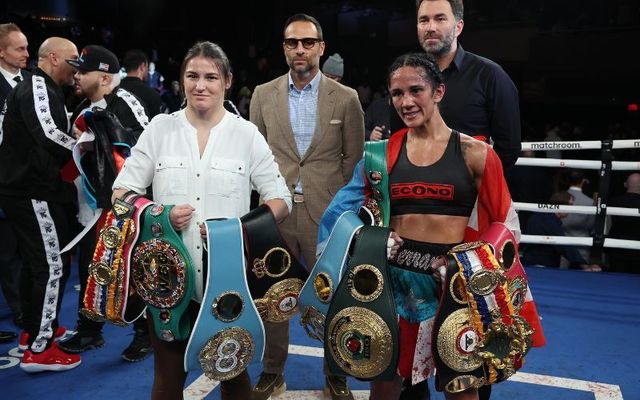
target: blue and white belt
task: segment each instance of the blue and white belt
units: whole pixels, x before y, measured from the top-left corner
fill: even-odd
[[[364,224],[354,211],[345,211],[338,219],[328,239],[325,249],[317,261],[310,275],[302,289],[299,297],[302,311],[301,323],[309,336],[320,341],[324,341],[324,332],[325,318],[328,311],[330,302],[343,273],[348,257],[348,251],[352,240],[355,234]]]
[[[265,337],[264,328],[258,312],[251,298],[245,274],[245,260],[243,250],[242,226],[238,218],[206,222],[209,251],[208,279],[201,307],[185,353],[184,364],[185,371],[202,369],[205,375],[211,379],[221,381],[229,380],[239,375],[253,362],[260,362],[263,357]]]

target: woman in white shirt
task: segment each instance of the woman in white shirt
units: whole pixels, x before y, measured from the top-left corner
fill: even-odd
[[[291,195],[264,138],[253,124],[225,110],[223,106],[225,92],[231,85],[230,63],[220,46],[210,42],[197,42],[187,53],[181,67],[181,82],[187,102],[186,108],[171,114],[160,114],[153,119],[136,144],[114,184],[114,200],[130,190],[143,194],[152,183],[155,202],[175,205],[170,214],[171,223],[176,230],[181,232],[184,243],[191,256],[196,277],[194,300],[196,305],[202,300],[203,292],[202,237],[201,226],[203,221],[211,218],[238,217],[249,212],[250,194],[252,187],[257,190],[278,221],[286,218],[291,207]],[[150,329],[155,353],[155,374],[151,399],[181,399],[186,374],[183,370],[183,357],[187,342],[162,342]],[[228,394],[233,398],[250,398],[251,387],[246,371],[237,377],[222,384],[223,400]]]

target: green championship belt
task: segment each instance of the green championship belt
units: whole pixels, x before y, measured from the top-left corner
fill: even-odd
[[[349,269],[343,276],[328,310],[325,327],[325,353],[331,356],[326,358],[329,369],[334,374],[347,374],[363,380],[383,379],[388,380],[395,376],[398,359],[398,333],[397,314],[389,279],[386,252],[386,245],[390,230],[386,228],[364,226],[361,230],[355,244],[352,256],[348,264]]]
[[[373,217],[375,226],[389,226],[390,211],[389,180],[387,166],[387,147],[388,139],[381,141],[371,141],[365,142],[365,161],[364,165],[365,171],[365,176],[369,183],[372,191],[372,196],[364,203],[364,208],[370,211]]]
[[[153,318],[154,326],[157,337],[165,341],[184,340],[188,339],[190,331],[190,321],[188,316],[185,312],[192,296],[194,285],[194,273],[191,258],[179,234],[173,228],[169,218],[170,210],[174,207],[157,204],[146,209],[138,243],[134,251],[132,266],[132,276],[135,289],[146,303]]]

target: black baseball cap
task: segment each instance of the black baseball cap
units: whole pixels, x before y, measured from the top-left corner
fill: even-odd
[[[103,47],[98,45],[88,45],[82,49],[80,56],[77,60],[70,59],[65,61],[79,70],[87,72],[94,71],[99,71],[107,73],[117,73],[121,69],[117,58],[114,53]]]

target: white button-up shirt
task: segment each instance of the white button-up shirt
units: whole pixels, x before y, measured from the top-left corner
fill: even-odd
[[[272,153],[264,138],[254,124],[226,111],[222,121],[212,129],[202,158],[199,153],[196,129],[188,122],[183,109],[172,114],[161,114],[155,117],[142,134],[114,183],[113,187],[144,193],[147,187],[152,184],[155,202],[169,205],[190,204],[195,210],[189,225],[182,233],[182,239],[193,261],[196,277],[194,299],[201,302],[203,291],[203,271],[202,258],[203,246],[198,225],[204,221],[212,218],[239,217],[249,212],[251,189],[257,190],[264,201],[275,199],[283,199],[291,210],[291,196]]]

